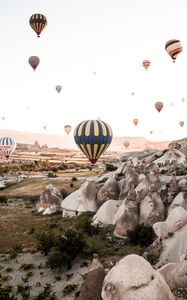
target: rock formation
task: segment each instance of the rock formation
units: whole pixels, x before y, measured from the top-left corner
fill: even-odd
[[[90,211],[95,212],[97,209],[96,200],[97,190],[94,185],[91,182],[87,181],[82,184],[82,185],[79,189],[69,195],[62,201],[61,205],[63,213],[62,212],[63,217],[68,216],[74,216],[78,214],[83,212]]]
[[[38,212],[42,212],[42,214],[51,214],[61,210],[61,203],[63,199],[62,195],[61,194],[58,190],[59,189],[55,188],[52,184],[48,184],[45,189],[42,193],[39,201],[36,205],[36,210],[37,208]]]

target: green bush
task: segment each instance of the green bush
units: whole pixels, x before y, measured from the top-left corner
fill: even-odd
[[[69,295],[69,294],[74,292],[77,291],[78,285],[74,284],[68,284],[63,288],[63,292],[62,290],[63,294],[63,296]]]
[[[35,236],[37,240],[38,244],[38,250],[42,252],[43,252],[46,256],[54,245],[55,247],[56,241],[58,239],[56,235],[55,234],[54,230],[50,229],[47,230],[41,229],[35,231]]]
[[[48,174],[48,178],[54,178],[58,176],[51,171],[49,171]]]
[[[51,290],[51,286],[50,284],[46,284],[46,286],[44,288],[43,292],[39,293],[39,295],[35,297],[34,296],[34,300],[57,300],[57,298],[54,292],[53,294]]]
[[[131,245],[139,245],[143,247],[149,246],[153,241],[154,239],[154,233],[153,228],[149,226],[145,226],[144,224],[139,224],[131,231],[128,230],[127,232],[127,236],[129,241]]]
[[[33,264],[23,263],[20,267],[21,270],[28,271],[32,270],[34,267],[34,265]]]
[[[47,261],[46,265],[52,270],[58,269],[56,270],[61,271],[63,267],[70,269],[72,264],[72,261],[70,255],[67,254],[67,252],[61,252],[60,250],[54,249],[54,250],[49,256],[47,260]]]
[[[98,253],[100,255],[104,254],[103,251],[104,253],[105,245],[105,241],[99,236],[90,236],[86,238],[85,243],[85,252],[89,253],[90,254]]]
[[[107,171],[113,171],[117,170],[117,167],[113,166],[115,165],[110,164],[106,164],[105,166]]]

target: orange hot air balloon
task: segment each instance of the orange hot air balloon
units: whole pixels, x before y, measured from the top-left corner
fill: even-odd
[[[126,141],[122,144],[126,147],[124,148],[128,148],[130,144],[129,141]]]
[[[163,102],[156,102],[155,105],[156,110],[159,112],[161,111],[164,105],[163,106]]]
[[[134,120],[133,118],[133,122],[136,127],[139,121],[136,117]]]
[[[143,67],[147,70],[149,67],[151,63],[149,60],[144,60],[142,63]]]
[[[180,40],[174,39],[170,39],[172,40],[167,41],[165,45],[165,49],[171,58],[172,58],[172,59],[174,63],[177,57],[183,50],[182,44],[181,44]]]
[[[64,129],[67,134],[68,135],[71,131],[72,128],[71,125],[66,125],[65,124]]]

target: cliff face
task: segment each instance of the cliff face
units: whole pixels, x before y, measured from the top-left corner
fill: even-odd
[[[170,144],[169,142],[168,149],[171,150],[180,150],[184,155],[185,153],[186,159],[187,157],[187,138],[182,139],[173,141]]]

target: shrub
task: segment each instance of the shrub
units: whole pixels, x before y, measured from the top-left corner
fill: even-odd
[[[110,164],[106,164],[105,166],[107,171],[113,171],[117,170],[117,167],[113,166],[115,165]]]
[[[52,290],[51,292],[51,286],[50,284],[46,284],[46,286],[44,288],[43,292],[39,293],[40,294],[33,299],[36,300],[57,300],[55,293],[52,293],[51,295]]]
[[[90,237],[90,236],[86,238],[85,243],[85,251],[90,254],[98,253],[99,254],[103,254],[103,250],[105,247],[105,241],[99,236],[94,236]]]
[[[0,204],[5,205],[3,204],[7,204],[8,198],[6,195],[0,195]]]
[[[48,174],[48,178],[54,178],[58,176],[51,171],[49,171]]]
[[[127,231],[127,236],[130,243],[130,244],[135,245],[139,245],[143,247],[144,246],[148,246],[153,242],[154,238],[154,233],[153,228],[149,226],[145,226],[144,224],[140,224],[136,226],[135,227],[132,231]]]
[[[12,248],[11,253],[10,251],[10,256],[12,259],[17,257],[18,254],[21,253],[23,248],[21,244],[17,243],[19,244],[15,244]]]
[[[69,295],[71,293],[76,291],[78,287],[78,285],[74,284],[68,284],[64,287],[62,293],[63,291],[63,296]]]
[[[77,177],[72,177],[72,179],[70,180],[74,181],[78,181]]]
[[[71,267],[71,259],[70,254],[69,256],[66,252],[62,252],[59,250],[55,249],[49,256],[46,263],[47,267],[48,267],[52,270],[59,269],[57,270],[61,271],[63,267],[70,269]]]
[[[16,300],[16,298],[12,295],[10,295],[12,291],[12,286],[10,285],[3,285],[5,286],[0,285],[0,299],[3,300]]]
[[[42,229],[38,229],[40,230],[35,231],[35,236],[37,240],[38,244],[38,250],[42,252],[43,252],[46,256],[54,245],[55,245],[57,237],[52,229],[46,230]]]
[[[34,265],[32,264],[23,263],[20,267],[21,270],[28,271],[32,270],[34,267]]]

